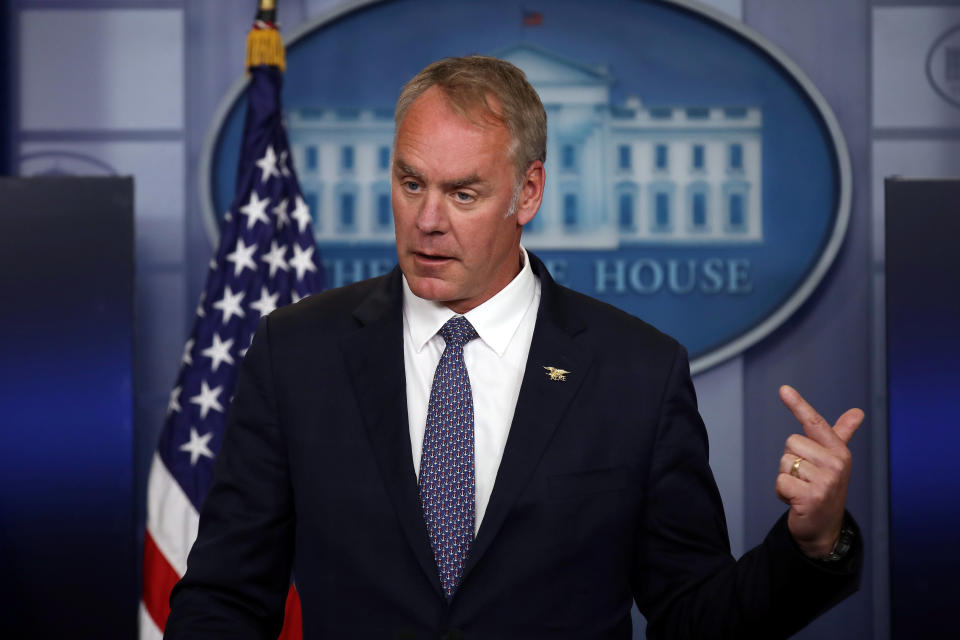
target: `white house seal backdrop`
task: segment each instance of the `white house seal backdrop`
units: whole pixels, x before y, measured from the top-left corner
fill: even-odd
[[[830,109],[800,70],[761,36],[713,11],[680,3],[603,0],[589,3],[555,0],[534,13],[518,2],[451,3],[434,0],[402,0],[349,4],[304,26],[288,38],[288,68],[283,98],[294,161],[315,227],[329,287],[385,273],[395,264],[389,185],[394,102],[403,83],[429,62],[444,56],[480,53],[503,57],[523,69],[543,100],[548,114],[547,188],[542,209],[524,233],[524,244],[543,258],[558,281],[639,316],[678,338],[690,350],[695,373],[738,353],[780,325],[814,291],[840,246],[849,216],[850,172],[846,147]],[[201,179],[210,234],[214,238],[233,191],[246,84],[240,79],[224,102],[204,150]]]

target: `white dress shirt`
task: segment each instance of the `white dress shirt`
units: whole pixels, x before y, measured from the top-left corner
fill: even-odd
[[[480,336],[464,345],[464,361],[470,380],[474,406],[475,469],[475,533],[479,528],[491,495],[515,410],[532,338],[541,294],[540,282],[532,271],[525,250],[521,247],[523,266],[519,274],[497,294],[464,315]],[[445,340],[437,333],[446,321],[457,314],[442,304],[420,298],[413,294],[404,276],[403,294],[404,360],[409,428],[414,468],[419,478],[421,456],[430,394],[434,373],[445,346]]]

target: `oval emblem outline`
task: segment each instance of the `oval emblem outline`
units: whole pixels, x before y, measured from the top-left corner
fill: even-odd
[[[835,164],[837,187],[832,227],[827,234],[818,258],[802,280],[787,296],[759,321],[725,342],[692,359],[690,368],[693,374],[699,373],[741,353],[763,339],[778,328],[803,305],[824,278],[842,246],[849,224],[852,195],[851,163],[846,142],[834,113],[823,96],[805,73],[778,47],[757,31],[714,8],[686,0],[664,0],[661,4],[704,18],[755,46],[772,65],[783,70],[809,100],[827,133]],[[217,142],[229,115],[246,90],[249,81],[242,76],[233,84],[219,104],[203,144],[199,163],[201,207],[204,225],[213,248],[218,243],[219,231],[213,193],[213,168]],[[288,49],[306,36],[332,22],[371,5],[381,4],[390,0],[356,0],[336,7],[301,24],[284,40]],[[939,38],[935,46],[952,31]]]

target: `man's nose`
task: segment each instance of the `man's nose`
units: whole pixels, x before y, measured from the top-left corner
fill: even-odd
[[[421,205],[417,215],[416,224],[418,229],[424,233],[443,233],[446,229],[446,214],[442,194],[429,190],[421,201]]]

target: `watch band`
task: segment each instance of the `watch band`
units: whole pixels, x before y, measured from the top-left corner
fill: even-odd
[[[852,546],[856,535],[855,531],[845,515],[840,534],[831,552],[824,556],[815,559],[821,562],[835,562],[845,558]]]

